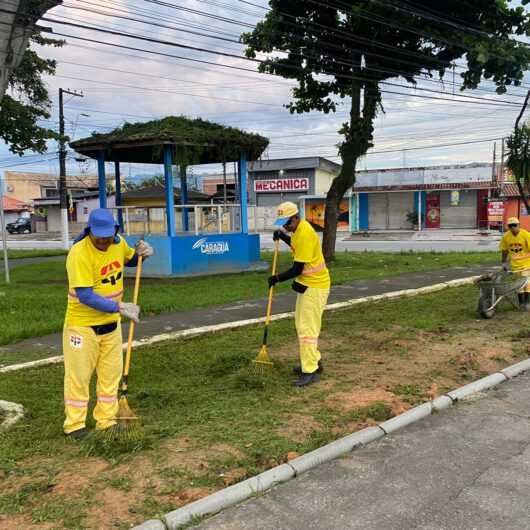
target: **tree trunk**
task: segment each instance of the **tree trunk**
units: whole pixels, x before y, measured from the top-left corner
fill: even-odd
[[[350,114],[350,123],[343,128],[345,139],[341,146],[340,150],[342,165],[339,175],[334,179],[327,194],[326,201],[323,240],[323,253],[326,261],[333,261],[335,257],[335,248],[340,204],[346,192],[353,187],[355,180],[355,171],[358,158],[364,154],[372,144],[373,132],[373,123],[380,98],[377,82],[365,84],[364,106],[361,117],[361,93],[362,85],[355,80],[352,84],[352,100]]]
[[[522,181],[514,172],[514,176],[521,200],[522,200],[526,209],[528,215],[530,215],[530,205],[528,201],[528,195],[525,191],[523,185],[524,181],[527,185],[529,184],[526,177],[527,172],[526,163],[523,163]],[[518,116],[515,123],[515,130],[517,131],[520,121],[524,114],[528,105],[530,97],[530,90],[528,90],[525,100]],[[524,152],[525,160],[527,159],[528,151],[528,144],[527,144]]]

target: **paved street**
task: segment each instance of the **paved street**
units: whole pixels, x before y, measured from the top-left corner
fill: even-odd
[[[461,251],[498,251],[499,240],[495,238],[487,238],[443,240],[435,240],[431,239],[417,240],[406,238],[399,240],[387,240],[371,238],[367,239],[346,240],[341,236],[337,239],[336,250],[341,251],[376,251],[395,252],[410,251],[425,252],[436,251],[440,252]],[[36,239],[34,235],[10,236],[8,243],[8,248],[13,249],[62,249],[61,241],[56,239],[46,239],[42,238]],[[272,233],[261,233],[260,242],[262,249],[273,249]]]
[[[212,518],[195,527],[199,530],[515,530],[530,529],[530,416],[528,404],[530,400],[530,375],[523,375],[473,399],[427,418],[406,429],[354,452],[349,456],[321,466],[295,479]]]
[[[348,240],[338,239],[336,246],[337,251],[372,251],[395,252],[411,251],[422,252],[428,252],[433,251],[442,252],[461,251],[459,252],[484,251],[498,251],[499,246],[499,242],[495,240],[452,240],[448,241],[430,240],[408,240],[394,241],[374,240],[370,239],[366,240],[358,240],[352,241]],[[272,235],[261,237],[261,249],[273,249]]]

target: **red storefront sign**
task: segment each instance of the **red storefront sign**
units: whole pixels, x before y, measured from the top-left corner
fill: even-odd
[[[284,192],[309,191],[309,178],[285,178],[283,179],[257,180],[254,181],[254,191],[258,193]]]
[[[488,222],[490,223],[499,222],[503,222],[504,212],[504,201],[489,201],[488,204]]]

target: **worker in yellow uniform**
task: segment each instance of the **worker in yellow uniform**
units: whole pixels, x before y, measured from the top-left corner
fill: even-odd
[[[500,243],[500,249],[502,253],[502,264],[505,271],[510,269],[514,272],[517,272],[526,277],[530,275],[530,232],[520,228],[519,220],[514,217],[510,217],[507,222],[508,230],[503,236]],[[527,312],[529,308],[529,302],[530,282],[526,286],[522,288],[518,295],[520,309]]]
[[[298,207],[293,202],[284,202],[278,206],[276,225],[291,233],[291,237],[281,230],[275,230],[273,237],[275,241],[281,239],[291,247],[293,258],[293,264],[291,268],[279,274],[269,277],[268,281],[269,287],[279,283],[293,278],[292,289],[298,293],[297,297],[295,315],[295,324],[299,341],[300,365],[293,370],[300,377],[294,382],[296,386],[302,387],[318,381],[323,368],[321,361],[321,354],[318,349],[318,340],[320,332],[323,312],[326,305],[330,290],[330,276],[323,256],[320,239],[310,223],[300,218]]]
[[[121,320],[122,315],[138,323],[140,308],[135,304],[122,302],[124,266],[135,267],[139,256],[146,258],[153,255],[153,248],[145,241],[139,241],[133,250],[118,233],[118,227],[111,212],[105,209],[96,209],[90,213],[88,224],[83,233],[77,238],[68,254],[66,265],[69,286],[67,309],[63,332],[65,421],[63,428],[65,434],[73,439],[83,439],[88,433],[86,422],[90,381],[95,370],[97,375],[97,384],[96,388],[97,402],[93,412],[97,430],[104,430],[114,425],[118,406],[117,394],[123,366]]]

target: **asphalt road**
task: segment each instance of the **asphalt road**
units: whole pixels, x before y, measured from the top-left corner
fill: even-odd
[[[431,416],[406,429],[354,452],[349,456],[323,465],[266,493],[218,515],[195,527],[199,530],[498,530],[526,530],[530,528],[530,498],[527,493],[530,486],[530,375],[523,375],[473,399]]]
[[[353,241],[337,240],[336,247],[336,251],[373,251],[396,252],[412,251],[421,252],[428,252],[432,251],[443,252],[460,251],[458,252],[485,251],[498,251],[499,247],[499,242],[494,240],[474,240],[464,241],[460,240],[446,241],[423,241],[411,240],[393,241],[357,240]],[[273,244],[272,237],[265,236],[260,238],[262,249],[273,249]]]
[[[435,251],[442,252],[459,251],[463,252],[480,251],[498,251],[498,241],[488,239],[466,240],[453,240],[447,241],[425,240],[424,241],[414,240],[387,241],[365,240],[346,241],[338,238],[336,246],[337,251],[377,251],[394,252],[413,251],[424,252]],[[8,248],[15,249],[58,249],[62,248],[61,242],[56,240],[34,239],[30,236],[22,237],[18,236],[17,239],[10,239],[8,242]],[[273,249],[272,234],[262,234],[260,240],[262,249]]]

